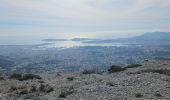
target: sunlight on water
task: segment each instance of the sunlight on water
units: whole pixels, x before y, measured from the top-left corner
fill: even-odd
[[[120,43],[103,43],[97,44],[99,43],[96,44],[84,43],[77,41],[57,41],[57,42],[45,45],[42,45],[38,47],[41,48],[68,48],[73,47],[88,46],[108,46],[123,47],[127,47],[128,45]]]
[[[26,33],[22,34],[20,33],[13,35],[15,34],[0,34],[0,45],[27,45],[40,44],[44,43],[40,40],[47,39],[65,39],[82,38],[87,38],[108,39],[113,39],[122,38],[131,37],[139,35],[141,32],[137,31],[104,31],[100,32],[86,32],[64,33],[38,33],[40,34],[36,33],[30,33],[32,34]],[[76,42],[77,43],[73,42],[69,41],[70,42],[59,42],[62,44],[56,43],[56,44],[60,46],[61,45],[69,46],[86,45]],[[139,34],[136,34],[137,33]]]

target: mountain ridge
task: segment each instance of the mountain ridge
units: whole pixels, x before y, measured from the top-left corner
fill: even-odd
[[[125,38],[113,39],[108,39],[100,40],[94,41],[96,40],[92,41],[86,41],[82,43],[137,43],[144,44],[142,43],[146,44],[150,43],[152,44],[158,42],[158,43],[161,42],[161,43],[168,42],[169,44],[170,40],[170,32],[147,32],[141,35],[129,38]]]

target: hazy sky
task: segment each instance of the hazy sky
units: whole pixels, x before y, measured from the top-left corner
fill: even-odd
[[[118,36],[118,37],[123,35],[126,36],[136,35],[148,31],[170,31],[170,0],[0,0],[0,37],[11,37],[9,38],[20,37],[24,38],[27,36],[34,37],[40,37],[44,38],[45,36],[49,37],[53,35],[56,37],[61,37],[65,36],[69,38],[74,36],[81,37],[105,37]]]

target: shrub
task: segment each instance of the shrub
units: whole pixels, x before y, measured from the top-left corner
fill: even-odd
[[[11,75],[10,78],[11,79],[23,80],[22,79],[22,74],[18,73],[15,73]]]
[[[11,85],[10,90],[13,91],[17,90],[17,87],[16,86],[12,86]]]
[[[74,79],[74,77],[68,77],[67,80],[69,81],[73,81]]]
[[[87,69],[83,70],[82,74],[95,74],[99,73],[98,69]]]
[[[133,64],[129,65],[123,68],[121,66],[113,65],[108,69],[108,72],[112,73],[117,72],[123,71],[129,68],[133,68],[143,66],[140,64]]]
[[[123,71],[126,69],[116,65],[112,65],[108,70],[109,73],[111,73]]]
[[[135,94],[136,99],[137,98],[140,98],[144,96],[140,93],[139,93]]]
[[[21,81],[25,80],[36,79],[42,79],[39,75],[29,74],[25,74],[15,73],[11,75],[10,78],[12,79],[16,79]]]
[[[149,70],[143,70],[143,72],[150,72],[162,74],[169,76],[170,76],[170,70],[164,69],[154,69],[156,70],[151,69]]]
[[[5,80],[5,78],[1,76],[0,75],[0,80]]]
[[[28,94],[28,90],[26,89],[24,89],[20,91],[19,94],[20,95]]]
[[[35,86],[31,86],[29,93],[30,92],[36,92],[37,90]]]
[[[63,91],[65,92],[61,92],[59,96],[61,98],[66,98],[67,96],[72,94],[74,92],[72,91]]]
[[[44,84],[40,84],[39,90],[44,92],[45,90],[45,85]]]
[[[158,70],[153,70],[153,72],[166,75],[169,76],[170,76],[170,70],[165,69],[162,69]]]
[[[114,86],[116,85],[110,82],[108,82],[105,84],[112,87],[113,86]]]
[[[163,96],[159,93],[155,93],[154,95],[158,97],[162,97]]]
[[[37,81],[40,83],[44,83],[44,81],[42,80]]]
[[[48,85],[41,84],[39,88],[40,91],[42,92],[49,93],[55,90],[50,86]]]
[[[46,93],[50,93],[50,92],[54,91],[53,87],[49,86],[46,88]]]
[[[134,68],[142,66],[141,64],[133,64],[129,65],[125,67],[126,69],[130,68]]]
[[[39,75],[29,74],[25,74],[22,76],[22,80],[37,79],[42,79]]]

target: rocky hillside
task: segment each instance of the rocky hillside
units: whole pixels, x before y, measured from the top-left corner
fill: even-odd
[[[9,76],[1,75],[0,78],[0,100],[169,100],[170,98],[170,61],[145,61],[140,65],[131,65],[124,68],[120,68],[117,66],[113,66],[106,72],[98,73],[93,70],[88,70],[78,73],[57,73],[55,74],[45,73],[37,75],[31,74],[14,74]]]

